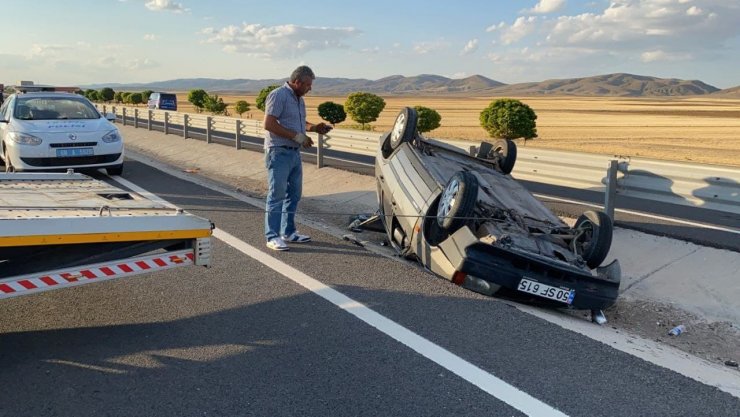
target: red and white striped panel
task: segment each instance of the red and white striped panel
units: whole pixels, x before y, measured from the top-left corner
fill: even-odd
[[[194,253],[192,249],[186,249],[162,254],[152,255],[77,267],[77,269],[60,270],[29,275],[0,279],[0,299],[14,297],[44,291],[115,279],[182,266],[193,265],[194,259]]]

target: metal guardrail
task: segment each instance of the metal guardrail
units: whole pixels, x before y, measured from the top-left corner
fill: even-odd
[[[603,192],[605,196],[605,210],[613,217],[615,196],[621,195],[694,207],[706,208],[740,215],[740,169],[730,167],[703,165],[618,156],[592,154],[519,147],[516,165],[513,176],[518,179],[571,188]],[[234,134],[237,150],[242,136],[264,137],[261,121],[227,117],[112,106],[111,111],[121,116],[123,124],[129,123],[136,127],[147,127],[151,130],[152,122],[163,123],[165,134],[171,133],[169,126],[174,124],[182,126],[181,133],[184,138],[190,137],[188,130],[194,128],[204,129],[209,143],[212,132]],[[351,130],[333,129],[330,135],[312,134],[317,145],[317,167],[324,167],[324,150],[333,150],[375,157],[381,134]],[[469,141],[446,140],[443,142],[471,153],[475,153],[475,144]],[[107,109],[106,105],[97,105],[104,113]]]

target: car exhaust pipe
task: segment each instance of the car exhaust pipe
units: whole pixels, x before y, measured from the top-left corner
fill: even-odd
[[[400,227],[396,227],[393,232],[393,237],[396,242],[403,248],[407,247],[406,246],[406,237]]]

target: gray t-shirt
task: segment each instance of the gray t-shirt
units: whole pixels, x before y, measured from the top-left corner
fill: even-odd
[[[306,112],[305,103],[302,97],[297,97],[287,81],[283,86],[275,89],[268,94],[265,104],[265,113],[275,117],[280,125],[295,132],[306,133]],[[300,146],[290,138],[285,138],[272,133],[266,130],[264,146],[265,149],[275,146],[286,146],[298,148]]]

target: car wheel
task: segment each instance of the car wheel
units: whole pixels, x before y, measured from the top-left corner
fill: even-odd
[[[574,242],[574,246],[576,253],[582,257],[589,268],[596,268],[603,262],[609,252],[612,240],[613,226],[610,217],[603,212],[597,211],[585,211],[577,220],[574,227],[577,233]]]
[[[395,150],[401,143],[413,140],[416,134],[418,116],[415,109],[408,107],[403,107],[399,113],[392,127],[389,139],[390,150]]]
[[[118,176],[122,175],[123,169],[123,164],[120,164],[115,166],[106,168],[106,171],[109,176]]]
[[[11,172],[15,172],[15,168],[13,167],[11,162],[10,160],[8,148],[5,148],[4,153],[5,168],[5,172],[9,173]]]
[[[478,182],[477,178],[473,173],[465,171],[458,171],[448,182],[440,198],[437,211],[437,222],[441,229],[449,234],[453,233],[468,221],[473,214],[478,195]]]
[[[517,149],[516,144],[512,141],[507,139],[505,140],[499,140],[495,143],[491,152],[493,159],[495,159],[501,171],[505,174],[510,174],[514,167],[517,157]]]

